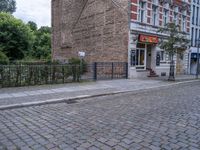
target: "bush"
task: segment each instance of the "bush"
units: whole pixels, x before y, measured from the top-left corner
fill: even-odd
[[[69,63],[71,66],[71,72],[73,77],[73,81],[75,81],[79,82],[82,74],[86,72],[87,70],[87,65],[85,61],[78,58],[71,58],[70,60],[69,58]]]
[[[1,50],[0,52],[0,64],[8,64],[9,63],[9,59]]]

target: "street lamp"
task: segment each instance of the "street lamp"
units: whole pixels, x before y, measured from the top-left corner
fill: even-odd
[[[196,39],[197,45],[197,64],[196,75],[196,79],[198,79],[199,69],[199,53],[200,41],[200,37],[197,41]]]

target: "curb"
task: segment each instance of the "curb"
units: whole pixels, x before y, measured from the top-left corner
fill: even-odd
[[[34,102],[23,103],[19,104],[15,104],[0,106],[0,111],[5,110],[21,108],[25,107],[38,106],[50,104],[65,103],[71,104],[76,103],[76,100],[82,100],[82,99],[98,97],[104,96],[115,95],[120,94],[133,92],[142,91],[153,89],[164,87],[167,87],[181,84],[194,82],[196,81],[200,81],[200,80],[190,80],[188,81],[178,82],[166,84],[167,85],[156,86],[145,88],[138,89],[132,90],[115,91],[114,92],[106,93],[91,95],[82,95],[74,97],[64,98],[54,99],[42,101]]]

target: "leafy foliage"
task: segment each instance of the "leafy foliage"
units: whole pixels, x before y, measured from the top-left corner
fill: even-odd
[[[179,32],[179,27],[180,29],[179,25],[177,25],[174,23],[168,23],[164,28],[160,28],[158,31],[158,32],[166,34],[167,34],[170,36],[166,39],[168,40],[163,40],[160,42],[160,46],[161,48],[166,50],[171,55],[175,55],[173,54],[178,53],[186,49],[188,45],[189,41],[186,37],[186,34],[182,33]]]
[[[0,64],[7,64],[9,61],[8,57],[1,51],[0,52]]]
[[[78,81],[79,83],[82,74],[84,74],[87,70],[87,63],[85,61],[78,58],[71,58],[70,60],[69,58],[69,63],[71,66],[71,68],[70,69],[73,77],[73,81]]]
[[[4,12],[11,13],[11,14],[15,12],[16,10],[16,1],[14,0],[0,0],[0,12]]]
[[[33,46],[33,49],[31,51],[30,56],[36,59],[41,59],[50,60],[51,58],[51,28],[49,27],[44,27],[44,26],[40,28],[34,32],[35,38]]]
[[[32,49],[33,42],[34,36],[30,28],[20,20],[15,18],[10,14],[6,13],[0,13],[0,48],[7,56],[10,60],[15,60],[24,58],[28,53],[29,50]]]
[[[159,42],[161,48],[168,52],[171,60],[170,65],[169,79],[168,80],[174,81],[175,79],[174,72],[175,68],[174,63],[174,55],[178,53],[182,54],[182,51],[185,51],[188,45],[189,41],[186,36],[186,34],[182,33],[179,31],[180,27],[174,23],[168,23],[164,28],[160,28],[158,31],[158,32],[163,33],[170,36],[165,40],[161,40],[160,44]]]
[[[10,14],[6,13],[1,12],[3,13],[0,13],[0,48],[5,55],[11,60],[19,60],[23,59],[27,61],[28,60],[51,60],[51,28],[49,27],[42,27],[38,29],[36,23],[32,21],[30,21],[26,24],[24,24],[21,20],[14,18],[15,17]]]
[[[37,29],[37,24],[35,22],[31,21],[30,20],[27,24],[30,28],[32,31],[36,31]]]

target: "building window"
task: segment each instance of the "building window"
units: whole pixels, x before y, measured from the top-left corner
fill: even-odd
[[[144,22],[145,18],[145,2],[140,1],[139,4],[139,18],[138,16],[139,22]]]
[[[130,54],[131,59],[130,63],[131,61],[131,66],[135,66],[136,64],[136,54],[135,50],[131,50],[131,56]]]
[[[157,19],[158,21],[157,16],[157,6],[153,5],[152,6],[152,23],[155,27],[157,24]]]
[[[165,52],[163,51],[158,51],[157,54],[158,55],[160,56],[160,61],[165,61]]]
[[[185,32],[186,30],[186,17],[184,16],[182,16],[182,31]]]
[[[195,32],[195,46],[197,47],[198,34],[198,29],[196,29]]]
[[[199,21],[199,7],[197,7],[196,18],[196,25],[198,25]]]
[[[200,28],[199,31],[199,36],[198,40],[200,40]]]
[[[164,9],[163,22],[165,26],[168,22],[168,10]]]
[[[192,23],[194,26],[195,14],[195,5],[193,5],[193,9],[192,12],[193,10],[192,15]]]
[[[154,5],[158,5],[158,0],[152,0],[152,2]]]
[[[191,35],[191,46],[193,46],[193,42],[194,32],[194,28],[192,26]]]
[[[174,22],[177,26],[178,24],[178,13],[174,13]]]
[[[131,50],[131,66],[144,66],[145,51],[145,49],[137,49],[135,50]]]

